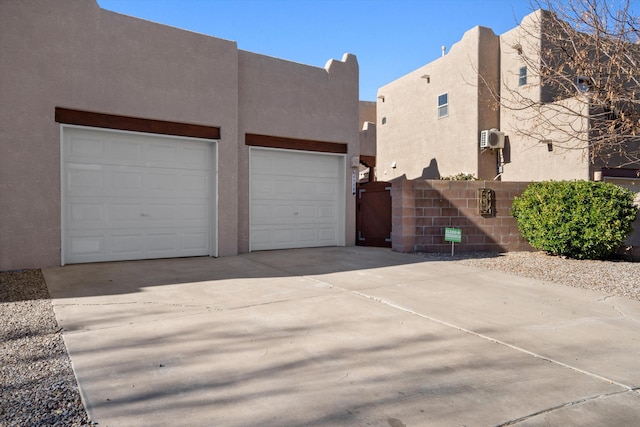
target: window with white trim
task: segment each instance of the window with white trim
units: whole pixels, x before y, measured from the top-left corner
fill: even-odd
[[[438,96],[438,118],[443,118],[448,116],[448,93],[445,93]]]
[[[527,67],[525,66],[526,67],[521,67],[519,71],[519,86],[523,86],[527,84]]]

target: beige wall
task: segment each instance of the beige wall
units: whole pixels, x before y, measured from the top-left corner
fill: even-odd
[[[525,17],[519,26],[505,33],[500,36],[501,62],[501,130],[507,134],[509,143],[507,158],[502,179],[508,181],[532,181],[576,179],[591,179],[588,152],[584,143],[589,124],[577,116],[572,112],[583,110],[586,106],[582,100],[574,98],[552,103],[540,109],[522,107],[532,102],[540,102],[544,96],[541,90],[540,80],[534,67],[528,67],[527,84],[523,86],[518,85],[520,68],[527,65],[524,57],[534,62],[541,52],[540,25],[544,12],[538,11]],[[552,152],[548,147],[547,142],[552,142]],[[574,133],[578,138],[566,138]],[[522,48],[521,54],[517,48]]]
[[[358,152],[358,70],[356,58],[348,55],[343,62],[331,61],[326,68],[315,68],[239,51],[236,43],[173,28],[102,10],[93,0],[0,1],[0,91],[2,102],[0,123],[0,270],[60,265],[61,240],[60,195],[60,125],[54,121],[55,106],[113,114],[221,127],[221,139],[218,145],[219,178],[218,247],[220,256],[233,255],[246,250],[247,210],[247,152],[244,143],[244,131],[349,143],[349,156]],[[353,203],[347,203],[347,244],[353,241]]]
[[[378,92],[377,109],[378,139],[377,143],[378,179],[387,180],[405,175],[407,179],[445,177],[466,172],[484,180],[531,181],[554,179],[593,179],[593,168],[589,164],[589,155],[585,142],[588,123],[571,112],[586,106],[581,99],[575,98],[547,105],[541,109],[522,107],[550,97],[541,90],[540,81],[533,67],[528,67],[527,84],[523,86],[518,85],[520,68],[526,65],[524,57],[535,62],[541,51],[540,23],[545,15],[540,10],[525,17],[520,25],[498,37],[489,28],[477,27],[467,31],[459,42],[452,46],[446,55],[380,88]],[[505,133],[508,141],[504,150],[479,150],[479,135],[482,130],[495,128]],[[449,93],[449,117],[437,119],[437,96],[445,92]],[[579,138],[566,138],[570,133],[576,134]],[[553,149],[549,151],[547,141],[551,141]],[[503,174],[498,175],[500,164]],[[568,113],[558,114],[563,109]]]
[[[364,122],[360,132],[359,131],[360,149],[360,155],[365,156],[376,156],[377,128],[374,122]]]
[[[359,101],[359,129],[362,129],[365,123],[365,122],[369,122],[376,123],[376,102],[370,101]]]
[[[486,110],[480,106],[490,103],[488,99],[481,99],[480,94],[486,95],[479,79],[479,69],[483,70],[490,85],[497,85],[498,59],[497,50],[498,39],[489,28],[477,27],[466,32],[461,40],[452,47],[446,55],[380,88],[378,92],[377,109],[377,164],[378,180],[389,180],[404,175],[409,179],[420,178],[436,178],[465,173],[477,175],[480,171],[490,179],[495,175],[495,154],[487,153],[480,157],[479,146],[480,130],[498,126],[498,116],[496,110]],[[437,100],[442,93],[448,93],[449,109],[448,117],[438,119]],[[481,52],[489,52],[485,57]]]
[[[376,117],[376,103],[369,101],[360,101],[359,106],[359,156],[366,156],[375,157],[377,153],[377,140]],[[358,169],[360,179],[375,181],[376,167],[369,168],[361,164]]]
[[[240,147],[239,170],[248,171],[249,149],[244,143],[244,133],[271,135],[283,137],[348,144],[348,152],[345,161],[346,208],[346,245],[353,245],[355,240],[355,205],[351,191],[351,176],[350,157],[359,155],[358,138],[358,83],[359,69],[355,55],[345,54],[341,61],[329,60],[324,68],[318,68],[240,50],[239,57],[239,111]],[[239,224],[239,246],[241,253],[249,250],[249,173],[240,173],[239,180],[240,201]],[[313,90],[301,90],[304,88],[313,88]]]

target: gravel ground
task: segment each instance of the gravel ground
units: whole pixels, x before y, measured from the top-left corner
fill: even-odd
[[[59,426],[72,427],[92,425],[82,404],[76,381],[61,333],[57,323],[43,277],[39,269],[17,272],[0,272],[0,426]],[[439,254],[415,254],[432,260],[445,260],[473,267],[496,270],[553,283],[598,291],[605,295],[613,295],[640,300],[640,263],[609,261],[582,261],[550,256],[536,252],[514,252],[499,255],[477,254],[458,254],[454,256]]]
[[[23,427],[58,426],[71,427],[92,425],[81,401],[76,381],[61,333],[56,320],[45,283],[40,270],[30,270],[19,272],[0,272],[0,426],[18,426]]]
[[[510,252],[502,254],[457,254],[452,257],[448,255],[423,253],[417,255],[431,259],[446,260],[473,267],[503,271],[510,274],[537,279],[547,282],[597,291],[606,296],[618,296],[632,299],[640,300],[640,263],[617,260],[610,261],[588,260],[578,260],[548,255],[543,252]]]

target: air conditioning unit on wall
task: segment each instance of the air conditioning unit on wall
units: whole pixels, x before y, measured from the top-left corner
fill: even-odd
[[[481,131],[480,146],[481,149],[491,149],[504,148],[505,142],[505,136],[504,132],[501,132],[496,129],[490,129]]]

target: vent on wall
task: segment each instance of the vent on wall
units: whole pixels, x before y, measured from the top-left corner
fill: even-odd
[[[504,132],[501,132],[496,129],[490,129],[481,131],[480,146],[481,149],[487,149],[485,148],[493,149],[504,148],[505,138]]]

